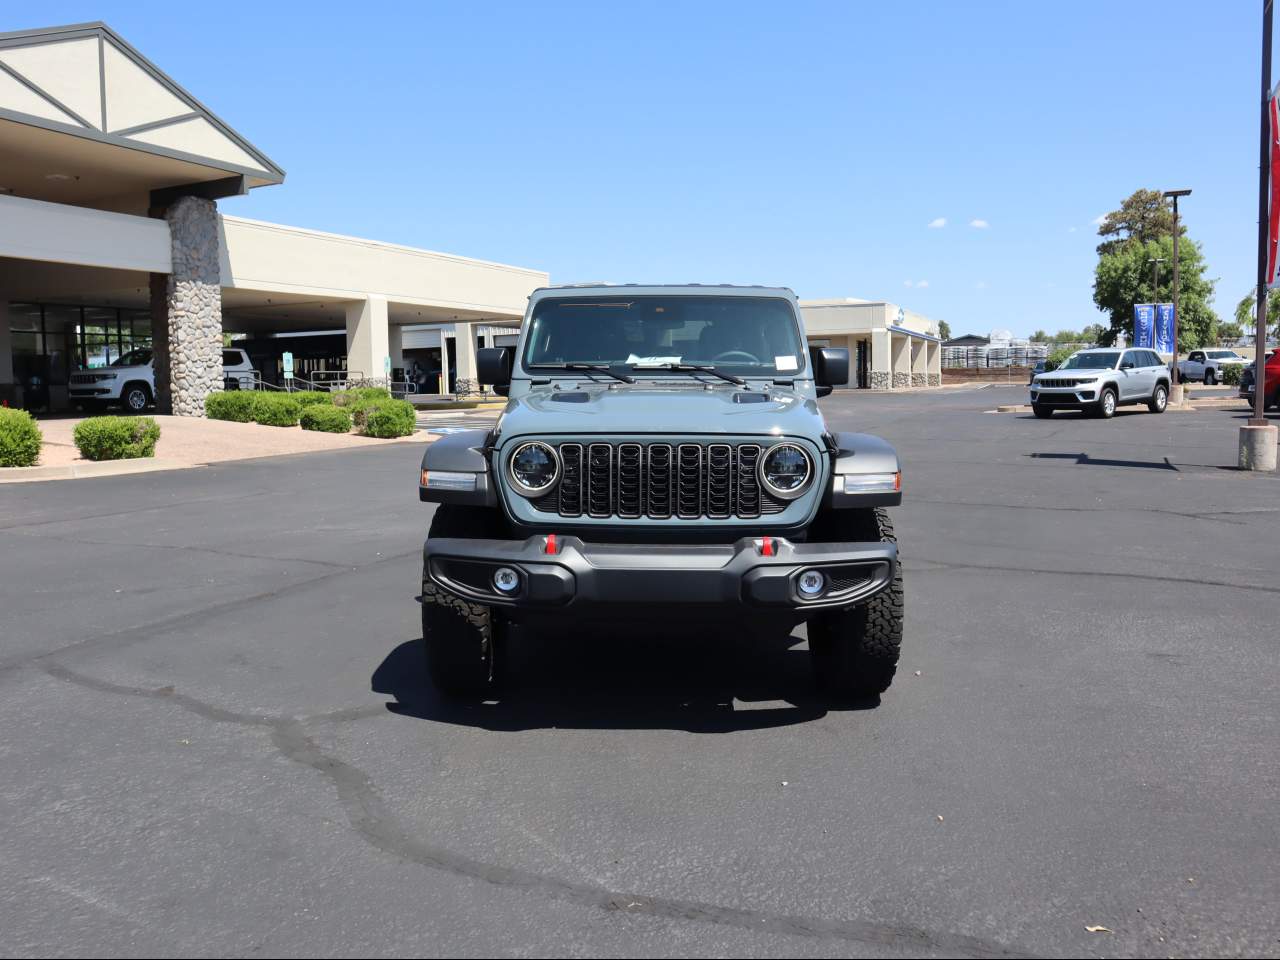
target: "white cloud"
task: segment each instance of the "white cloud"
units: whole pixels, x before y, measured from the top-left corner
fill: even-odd
[[[977,290],[985,290],[987,287],[987,282],[984,280],[980,280],[975,282],[974,287]]]
[[[908,288],[926,288],[930,285],[927,279],[916,281],[909,280],[904,280],[904,286]]]
[[[919,280],[916,284],[916,288],[926,288],[929,286],[929,282],[926,278],[926,280]]]
[[[1068,233],[1072,233],[1077,232],[1077,227],[1073,226],[1070,226],[1067,231]]]
[[[985,229],[990,226],[989,222],[983,219],[975,218],[968,223],[970,227],[978,229]]]
[[[944,228],[947,224],[947,219],[944,217],[937,217],[928,223],[928,228],[935,229]]]

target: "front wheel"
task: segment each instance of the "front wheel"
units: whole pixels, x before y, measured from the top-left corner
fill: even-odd
[[[442,589],[432,582],[424,568],[422,583],[421,611],[426,667],[429,678],[440,692],[450,697],[477,697],[498,686],[499,646],[502,624],[490,606],[465,600]],[[473,507],[442,505],[436,507],[427,538],[480,538],[500,536],[500,515],[496,511]]]
[[[145,410],[151,398],[150,392],[145,385],[136,383],[127,384],[121,394],[120,401],[125,410],[131,413],[140,413]]]
[[[1206,369],[1203,381],[1206,386],[1216,385],[1216,375],[1214,369]]]
[[[1168,396],[1168,389],[1163,383],[1159,383],[1156,387],[1151,398],[1148,402],[1148,407],[1150,412],[1158,414],[1163,413],[1167,406]]]
[[[1115,416],[1117,405],[1117,396],[1115,390],[1109,387],[1103,390],[1097,405],[1096,410],[1097,415],[1105,419],[1109,419]]]
[[[847,609],[822,613],[808,623],[810,657],[818,686],[828,693],[841,698],[868,699],[883,693],[891,685],[899,659],[903,628],[904,600],[902,571],[899,563],[889,587],[866,602]],[[896,542],[892,523],[885,509],[853,510],[840,519],[848,526],[840,534],[850,542],[869,541]]]

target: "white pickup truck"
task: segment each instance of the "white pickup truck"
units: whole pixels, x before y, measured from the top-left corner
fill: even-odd
[[[1223,369],[1230,366],[1242,367],[1249,362],[1234,351],[1229,349],[1190,350],[1187,359],[1179,361],[1178,368],[1181,380],[1203,381],[1207,385],[1212,385],[1223,381]]]
[[[131,413],[141,412],[154,401],[155,388],[151,348],[139,348],[126,353],[107,366],[73,373],[69,378],[68,395],[74,405],[87,409],[118,404]],[[222,350],[224,383],[233,388],[254,389],[256,374],[247,354],[243,349],[231,347]]]

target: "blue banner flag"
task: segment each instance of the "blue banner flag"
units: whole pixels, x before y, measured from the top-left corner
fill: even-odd
[[[1155,344],[1154,349],[1161,353],[1173,353],[1173,339],[1174,309],[1171,303],[1156,304],[1155,333]]]
[[[1155,304],[1134,304],[1134,347],[1154,349]]]

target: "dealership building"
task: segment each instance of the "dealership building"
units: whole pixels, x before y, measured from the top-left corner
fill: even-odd
[[[108,363],[134,348],[149,347],[154,356],[157,409],[202,416],[204,395],[222,385],[223,334],[235,334],[265,382],[280,382],[286,350],[302,378],[329,373],[357,379],[413,379],[425,393],[474,387],[476,347],[513,343],[530,292],[550,282],[544,271],[226,215],[217,202],[285,181],[283,170],[103,23],[0,33],[0,399],[17,405],[39,383],[51,408],[67,405],[67,386],[76,371]],[[884,389],[937,384],[941,358],[932,322],[887,303],[849,300],[802,301],[810,341],[850,348],[850,386]]]

